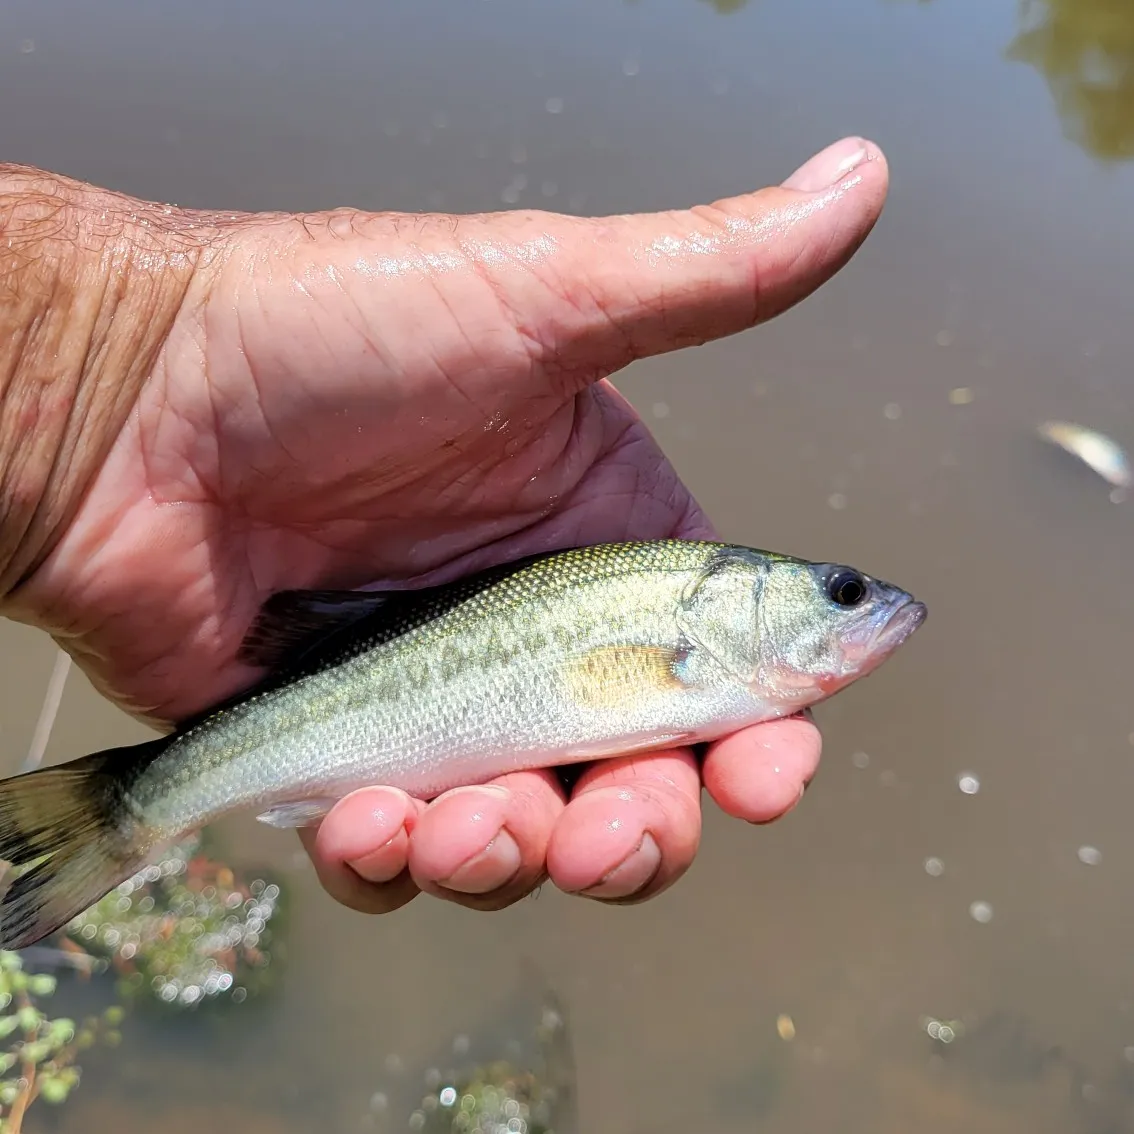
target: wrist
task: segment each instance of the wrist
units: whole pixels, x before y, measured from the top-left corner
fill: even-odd
[[[62,534],[123,425],[157,359],[166,336],[191,284],[203,242],[185,240],[181,214],[175,210],[139,201],[30,168],[0,165],[0,603],[45,560]]]

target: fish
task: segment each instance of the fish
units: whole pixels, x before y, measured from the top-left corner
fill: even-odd
[[[1037,427],[1038,434],[1043,439],[1078,458],[1097,474],[1117,489],[1124,490],[1131,486],[1132,476],[1129,458],[1121,446],[1111,438],[1095,430],[1073,423],[1057,421],[1047,421]]]
[[[923,623],[928,609],[906,591],[845,565],[817,563],[725,542],[662,540],[594,545],[538,554],[440,585],[414,590],[285,590],[266,599],[236,656],[264,673],[257,684],[154,738],[0,780],[0,858],[16,869],[0,904],[0,949],[26,948],[61,927],[135,873],[156,852],[230,814],[249,811],[276,828],[315,824],[338,799],[361,787],[388,784],[426,801],[451,788],[481,784],[508,772],[572,764],[714,740],[749,725],[797,714],[872,672]]]

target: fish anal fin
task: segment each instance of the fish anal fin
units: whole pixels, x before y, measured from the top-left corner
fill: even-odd
[[[614,709],[632,706],[686,688],[678,670],[687,655],[687,650],[662,646],[636,645],[598,647],[571,657],[564,666],[564,680],[570,696],[580,705],[595,709]]]
[[[331,809],[338,800],[330,798],[317,798],[308,800],[283,803],[275,805],[256,817],[262,824],[279,829],[290,829],[311,826],[319,822]]]
[[[376,612],[388,601],[389,595],[383,592],[322,590],[292,590],[276,593],[266,600],[239,648],[238,660],[252,666],[274,669],[304,653],[329,635]]]

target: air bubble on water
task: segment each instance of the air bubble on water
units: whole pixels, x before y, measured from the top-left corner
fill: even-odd
[[[653,403],[652,410],[654,418],[663,419],[669,417],[670,413],[670,406],[665,402],[660,401]]]
[[[936,344],[943,347],[949,346],[953,341],[954,336],[953,336],[952,332],[945,330],[940,330],[935,337]]]
[[[855,751],[851,756],[851,762],[856,768],[864,769],[870,764],[870,757],[865,751]]]
[[[879,781],[882,786],[888,788],[897,785],[897,775],[895,771],[888,769],[880,773]]]
[[[427,1119],[426,1114],[421,1110],[415,1110],[411,1115],[408,1121],[408,1125],[411,1130],[422,1130],[425,1126]]]
[[[622,73],[628,77],[633,77],[638,75],[640,71],[640,63],[635,57],[627,57],[622,64]]]
[[[1077,854],[1080,861],[1085,864],[1090,865],[1098,865],[1101,861],[1101,853],[1098,848],[1088,845],[1084,845],[1079,848]]]
[[[895,402],[889,402],[883,408],[883,414],[889,421],[898,420],[901,416],[902,411],[900,405]]]
[[[440,1091],[439,1096],[439,1100],[440,1105],[447,1108],[454,1106],[457,1100],[457,1092],[453,1087],[447,1086]]]
[[[564,110],[565,102],[562,97],[551,97],[546,100],[545,107],[547,113],[555,115],[560,114]]]
[[[729,87],[729,80],[723,76],[712,79],[710,83],[710,90],[713,95],[722,96],[728,93]]]
[[[443,130],[447,128],[449,124],[448,116],[443,111],[437,111],[432,116],[431,121],[434,128],[438,130]]]
[[[541,194],[546,198],[551,198],[556,196],[558,192],[558,186],[556,182],[551,180],[547,180],[541,183]]]
[[[511,147],[510,154],[510,160],[513,164],[522,165],[526,163],[527,159],[527,151],[525,146],[520,143],[516,143]]]
[[[391,1054],[386,1057],[384,1065],[385,1069],[388,1074],[401,1074],[404,1069],[404,1065],[400,1056],[396,1054]]]
[[[1134,1045],[1124,1047],[1123,1056],[1127,1062],[1134,1063]]]
[[[465,1056],[468,1052],[470,1048],[470,1037],[466,1034],[458,1034],[453,1041],[452,1048],[454,1055],[461,1057]]]
[[[929,875],[934,877],[938,877],[942,875],[944,871],[944,863],[940,858],[934,857],[930,857],[925,860],[924,865],[925,872]]]
[[[1126,499],[1127,491],[1125,488],[1113,488],[1109,494],[1110,501],[1115,504],[1120,504]]]
[[[844,510],[847,504],[847,497],[842,493],[835,492],[829,495],[827,500],[828,506],[834,510]]]
[[[961,792],[967,795],[974,795],[978,793],[981,785],[979,779],[975,774],[969,773],[962,773],[958,778],[958,786]]]
[[[30,54],[35,52],[35,42],[31,39],[25,39],[21,41],[19,48],[21,54]]]
[[[968,387],[959,387],[951,390],[949,396],[949,400],[951,404],[958,406],[970,404],[973,400],[975,395],[972,389]]]
[[[388,1106],[388,1098],[386,1094],[382,1092],[376,1092],[371,1096],[370,1103],[370,1109],[374,1112],[384,1112]]]
[[[969,913],[973,920],[983,924],[987,923],[992,919],[993,911],[991,906],[988,902],[982,901],[974,901],[969,908]]]

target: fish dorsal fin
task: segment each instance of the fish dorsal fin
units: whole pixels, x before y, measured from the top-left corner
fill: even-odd
[[[391,592],[319,590],[290,590],[274,594],[264,604],[240,646],[237,659],[246,664],[274,670],[286,662],[293,663],[333,633],[375,613],[389,601]]]

